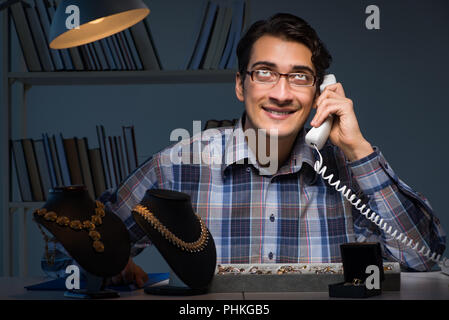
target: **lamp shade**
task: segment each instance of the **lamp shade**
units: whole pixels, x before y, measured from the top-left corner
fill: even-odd
[[[63,49],[78,46],[104,38],[119,32],[139,22],[149,14],[150,10],[141,0],[62,0],[58,6],[52,22],[50,33],[50,47],[54,49]],[[79,15],[79,28],[75,28],[69,23],[78,22],[74,19],[76,12],[72,10],[77,7]]]

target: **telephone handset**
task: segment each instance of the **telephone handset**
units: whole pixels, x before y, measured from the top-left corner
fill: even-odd
[[[320,151],[327,140],[330,133],[332,127],[333,121],[332,114],[317,128],[313,126],[309,132],[308,132],[305,138],[307,144],[311,146],[315,145]],[[320,93],[322,93],[327,86],[336,83],[336,78],[333,74],[325,75],[322,83],[320,86]]]
[[[374,223],[389,235],[402,243],[435,262],[445,271],[449,266],[449,259],[443,257],[439,254],[433,253],[423,245],[419,248],[419,244],[410,239],[405,234],[392,229],[377,213],[368,208],[366,204],[360,205],[361,199],[358,199],[354,193],[346,186],[340,186],[341,181],[339,180],[332,182],[333,174],[325,175],[327,167],[323,165],[323,159],[320,151],[326,142],[330,133],[333,123],[332,114],[318,128],[312,127],[305,137],[305,140],[308,145],[316,150],[319,156],[319,160],[315,162],[314,169],[323,179],[328,181],[329,185],[333,187],[345,197],[361,214]],[[323,82],[320,87],[320,92],[322,93],[327,85],[336,83],[336,78],[332,73],[324,76]]]

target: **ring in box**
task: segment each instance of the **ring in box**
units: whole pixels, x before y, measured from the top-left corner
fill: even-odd
[[[376,242],[377,243],[349,243],[340,245],[343,266],[344,278],[344,282],[329,285],[329,297],[354,298],[364,298],[372,296],[380,295],[382,291],[382,282],[384,279],[384,272],[380,244]],[[367,267],[371,265],[377,266],[379,271],[379,288],[368,289],[365,283],[367,277],[371,276],[371,273],[366,273]]]

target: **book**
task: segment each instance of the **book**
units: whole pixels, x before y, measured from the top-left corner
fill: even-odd
[[[60,53],[64,64],[65,70],[74,70],[74,66],[71,58],[67,49],[60,49],[58,50]],[[50,19],[52,22],[56,9],[56,5],[55,1],[51,0],[46,0],[47,4],[47,11]]]
[[[41,65],[35,45],[33,39],[25,14],[23,2],[19,2],[14,4],[10,7],[14,23],[24,58],[28,71],[35,72],[42,71]]]
[[[50,179],[52,188],[58,185],[58,181],[57,180],[55,166],[50,146],[50,141],[48,136],[45,132],[42,136],[43,146],[46,160],[48,168],[48,172]]]
[[[56,176],[57,186],[62,186],[64,185],[63,181],[61,168],[57,150],[56,145],[56,139],[54,135],[50,137],[48,137],[48,139],[49,145],[52,158]]]
[[[22,140],[12,140],[11,143],[11,148],[13,159],[15,165],[18,185],[19,187],[21,199],[22,201],[27,202],[33,201],[33,198],[29,176],[24,153],[22,146]]]
[[[130,173],[134,171],[138,165],[137,152],[135,137],[134,128],[133,126],[122,126],[124,145],[125,152],[128,165],[129,174]]]
[[[185,51],[190,53],[190,55],[186,57],[188,58],[184,64],[181,68],[182,70],[186,70],[188,69],[190,65],[195,52],[195,49],[199,39],[201,31],[201,29],[207,16],[207,12],[209,3],[209,1],[207,1],[203,0],[201,10],[197,11],[200,13],[196,29],[196,32],[191,33],[193,34],[192,40],[190,43],[191,47]],[[193,12],[192,15],[194,14]]]
[[[102,47],[99,41],[93,41],[92,44],[93,48],[98,59],[99,63],[100,70],[104,71],[109,70],[111,69],[109,65],[105,55],[103,51]]]
[[[219,40],[216,46],[216,49],[214,55],[212,59],[210,68],[213,69],[218,69],[220,61],[224,51],[225,45],[229,36],[229,33],[232,20],[233,12],[233,8],[228,6],[226,9],[223,25],[221,32],[219,36]]]
[[[146,29],[149,41],[153,49],[154,54],[156,59],[158,70],[162,70],[163,68],[160,59],[154,39],[151,31],[150,24],[149,16],[147,16],[143,21],[145,28]]]
[[[130,28],[131,34],[134,40],[135,45],[142,63],[144,70],[160,70],[160,66],[154,45],[151,40],[150,36],[144,23],[144,21],[141,21]]]
[[[91,165],[89,159],[88,142],[87,138],[77,138],[76,140],[79,159],[82,176],[84,184],[86,187],[91,198],[95,200],[95,191],[94,184],[92,176]]]
[[[87,49],[87,53],[91,62],[92,64],[93,62],[93,70],[100,71],[101,71],[101,66],[99,61],[92,43],[89,43],[85,45]]]
[[[123,137],[119,136],[117,138],[117,150],[120,168],[121,174],[121,180],[125,179],[129,173],[129,171],[127,165],[127,161],[125,161],[124,151],[123,147],[122,138]]]
[[[39,170],[37,166],[37,162],[32,139],[22,139],[23,152],[25,156],[25,160],[28,171],[29,176],[29,180],[31,187],[33,201],[44,201],[44,193],[43,195],[41,180]]]
[[[89,155],[89,162],[91,167],[92,177],[94,185],[96,199],[106,190],[106,186],[104,172],[101,155],[100,148],[88,149]]]
[[[209,42],[211,32],[214,24],[218,6],[215,2],[209,2],[206,17],[202,26],[199,38],[198,39],[192,59],[192,60],[189,66],[190,69],[198,69],[202,62],[204,57],[204,53]]]
[[[34,5],[32,7],[29,3],[23,2],[26,16],[37,51],[42,67],[43,71],[50,72],[55,70],[50,54],[46,39]]]
[[[244,15],[246,3],[242,0],[240,4],[237,5],[236,18],[236,25],[233,31],[233,41],[231,49],[228,60],[226,63],[226,69],[232,69],[236,67],[236,62],[237,58],[236,53],[237,47],[240,40],[242,30],[244,23]]]
[[[110,38],[112,41],[114,49],[116,53],[119,58],[120,63],[122,70],[129,70],[123,53],[120,47],[120,46],[117,34],[113,34],[115,35],[110,36]]]
[[[104,39],[107,44],[108,48],[108,49],[110,52],[114,61],[117,70],[124,70],[124,69],[121,63],[120,58],[115,47],[112,37],[108,37]]]
[[[50,189],[53,187],[51,181],[49,169],[46,157],[46,154],[44,144],[44,139],[39,139],[37,140],[33,140],[34,147],[37,164],[38,170],[40,174],[43,196],[44,200],[47,200]]]
[[[224,24],[225,16],[227,12],[227,7],[223,1],[218,4],[217,10],[216,19],[213,26],[213,30],[211,32],[210,39],[206,50],[205,50],[203,62],[200,66],[203,69],[210,69],[212,65],[212,61],[215,55],[218,45]]]
[[[108,136],[108,141],[107,146],[108,144],[109,148],[110,163],[112,163],[111,170],[111,175],[113,182],[113,188],[117,187],[121,179],[120,180],[118,164],[116,154],[116,150],[114,142],[114,138],[112,136]]]
[[[55,147],[61,172],[62,182],[63,187],[64,186],[68,186],[73,184],[72,183],[69,169],[67,160],[66,153],[64,146],[64,139],[62,133],[58,134],[60,135],[54,135],[55,143]]]
[[[130,31],[129,29],[125,29],[123,32],[125,40],[127,44],[131,54],[131,57],[134,63],[136,70],[143,70],[143,66],[139,55],[138,54],[135,44]]]
[[[95,70],[95,66],[93,61],[89,53],[88,48],[86,45],[83,45],[79,47],[82,59],[83,59],[84,63],[85,66],[88,71],[92,71]]]
[[[118,42],[126,63],[128,70],[136,70],[136,68],[132,59],[131,54],[129,50],[128,46],[124,38],[124,36],[123,32],[121,32],[116,34],[117,36]]]
[[[35,0],[34,3],[38,13],[39,19],[43,28],[46,39],[46,44],[49,49],[49,52],[52,58],[52,61],[56,70],[59,71],[65,69],[63,64],[62,59],[58,50],[52,49],[49,47],[50,39],[50,31],[51,23],[46,8],[46,0],[40,1],[42,0]]]
[[[118,68],[110,47],[109,46],[108,42],[104,38],[98,41],[103,51],[106,58],[108,64],[110,68],[110,70],[117,70]]]
[[[76,185],[84,185],[83,175],[82,175],[79,157],[77,145],[76,138],[64,138],[63,141],[67,162],[70,174],[71,184]]]
[[[105,178],[105,184],[107,189],[111,188],[112,186],[112,178],[110,172],[110,166],[113,164],[110,164],[107,150],[106,145],[106,139],[104,127],[103,125],[97,125],[96,127],[97,131],[97,135],[98,143],[100,149],[100,153],[102,161],[103,166],[102,166]]]

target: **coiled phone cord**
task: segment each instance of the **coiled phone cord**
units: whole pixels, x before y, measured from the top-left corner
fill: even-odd
[[[444,266],[449,267],[449,259],[433,252],[433,253],[423,245],[419,248],[419,243],[414,244],[413,240],[408,238],[404,233],[399,233],[397,229],[393,230],[392,226],[390,226],[376,213],[366,206],[366,204],[360,205],[361,199],[358,199],[356,195],[346,186],[340,186],[341,181],[339,180],[332,182],[334,175],[332,174],[325,176],[327,167],[323,165],[323,157],[314,143],[313,145],[319,156],[320,160],[315,162],[314,169],[323,179],[328,181],[329,185],[333,187],[345,197],[360,213],[379,227],[387,234],[409,247],[426,257],[435,262],[440,266]]]

